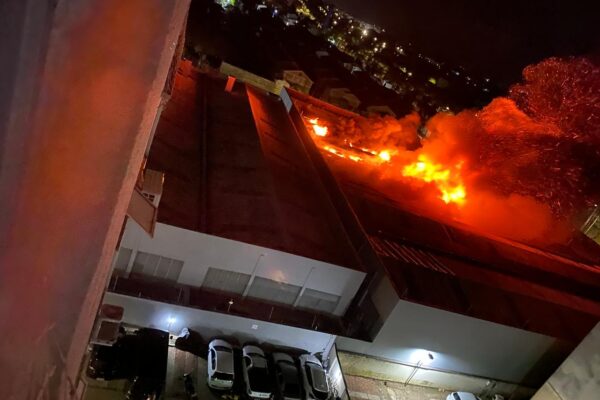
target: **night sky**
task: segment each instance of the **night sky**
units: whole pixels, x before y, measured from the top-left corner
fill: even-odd
[[[412,42],[416,49],[434,58],[466,67],[481,77],[490,76],[503,86],[520,78],[520,72],[524,66],[554,55],[598,54],[600,47],[600,1],[575,0],[408,0],[330,0],[335,4],[358,18],[381,26],[402,42]]]

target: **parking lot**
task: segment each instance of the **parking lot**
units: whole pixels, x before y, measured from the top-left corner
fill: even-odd
[[[133,376],[151,376],[155,386],[161,388],[161,399],[188,400],[191,396],[186,391],[185,375],[189,375],[188,390],[190,381],[199,399],[233,399],[246,398],[246,386],[244,380],[244,367],[250,359],[243,358],[241,344],[233,337],[226,338],[232,346],[233,360],[233,386],[231,390],[221,392],[209,388],[207,384],[208,370],[208,341],[194,331],[185,337],[180,338],[162,331],[135,328],[129,330],[112,346],[94,346],[85,364],[84,380],[86,384],[86,390],[83,398],[87,400],[114,400],[126,398],[126,394],[132,390]],[[270,355],[274,352],[283,351],[291,355],[297,360],[300,355],[308,353],[300,349],[275,347],[266,343],[243,347],[247,349],[265,350],[262,359],[267,362],[262,378],[251,378],[250,383],[263,385],[261,390],[264,394],[276,392],[275,366],[280,364],[274,362]],[[161,345],[149,352],[145,338],[149,335],[165,338]],[[296,385],[302,385],[300,370],[290,376],[296,376]],[[333,390],[333,382],[330,382],[330,390]],[[326,381],[331,380],[324,375]]]
[[[174,346],[170,346],[168,354],[166,383],[165,388],[165,399],[180,400],[187,400],[184,388],[183,377],[184,374],[190,374],[199,399],[205,399],[214,400],[222,398],[218,394],[210,390],[206,384],[207,368],[207,361],[190,353],[176,349]]]

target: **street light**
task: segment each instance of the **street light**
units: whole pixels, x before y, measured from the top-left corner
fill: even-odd
[[[417,350],[414,354],[418,356],[418,361],[410,375],[408,377],[404,384],[404,386],[408,385],[408,384],[415,375],[418,370],[423,364],[427,365],[428,364],[434,360],[434,357],[432,353],[426,350]]]
[[[176,318],[172,316],[169,316],[167,320],[168,324],[167,329],[170,333],[171,326],[176,322]]]

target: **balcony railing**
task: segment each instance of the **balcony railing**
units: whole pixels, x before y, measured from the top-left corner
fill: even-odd
[[[329,333],[337,335],[351,336],[359,339],[368,340],[366,332],[361,334],[362,330],[358,331],[342,318],[316,312],[268,302],[249,297],[243,297],[239,295],[180,284],[163,280],[157,280],[143,276],[137,276],[133,274],[128,277],[124,277],[113,275],[109,286],[109,291],[120,294],[205,310],[292,326]],[[348,335],[351,329],[353,335]]]

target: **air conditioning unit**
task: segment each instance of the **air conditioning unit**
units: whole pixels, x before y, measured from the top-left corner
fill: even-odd
[[[142,195],[146,198],[156,207],[158,207],[162,193],[165,173],[146,168],[144,171],[141,191]]]
[[[103,304],[100,308],[92,333],[90,343],[99,345],[110,346],[115,343],[118,338],[120,333],[123,315],[124,311],[123,307],[107,304]]]

